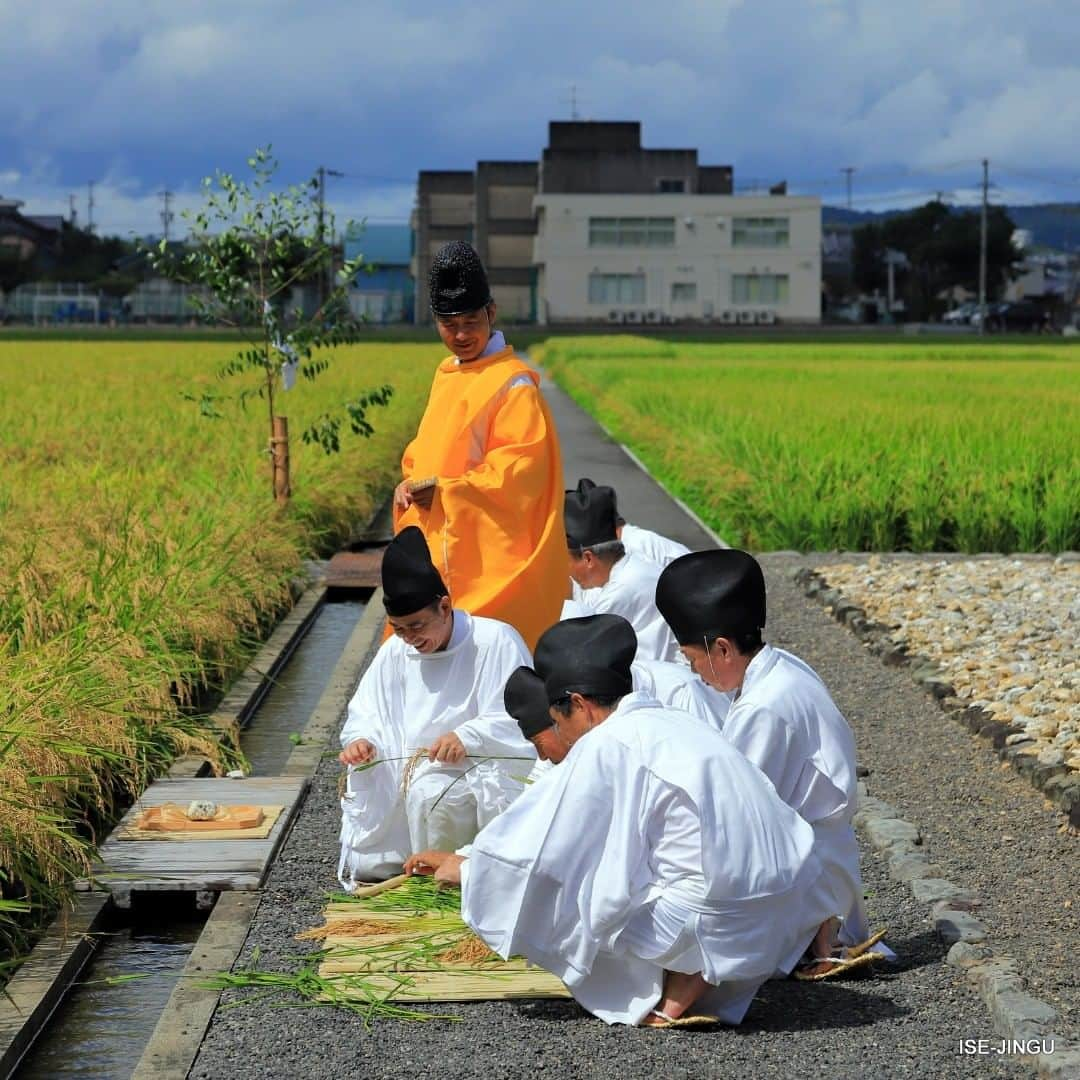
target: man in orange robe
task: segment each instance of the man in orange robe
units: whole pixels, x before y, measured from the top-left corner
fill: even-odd
[[[449,589],[453,604],[471,614],[502,620],[517,629],[531,649],[543,631],[558,621],[568,587],[561,456],[554,422],[539,388],[539,376],[518,357],[493,325],[496,311],[483,265],[471,245],[458,241],[443,246],[433,261],[429,285],[432,308],[441,339],[452,354],[439,365],[417,435],[403,453],[403,479],[394,493],[394,532],[414,524],[424,532],[434,562]]]

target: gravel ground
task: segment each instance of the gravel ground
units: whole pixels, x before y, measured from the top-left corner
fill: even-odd
[[[872,770],[867,782],[871,794],[888,802],[922,830],[929,855],[943,877],[975,892],[984,902],[977,916],[988,924],[993,950],[1015,957],[1031,993],[1059,1011],[1058,1034],[1076,1041],[1080,1032],[1080,969],[1074,952],[1080,939],[1080,842],[1060,830],[1063,819],[1028,782],[940,708],[903,668],[887,668],[815,601],[809,601],[791,578],[797,567],[852,560],[851,556],[788,556],[776,554],[764,558],[768,578],[770,640],[796,652],[819,671],[857,735],[860,761]]]
[[[366,1031],[358,1018],[336,1010],[278,1009],[272,1000],[218,1011],[191,1074],[198,1078],[440,1077],[517,1076],[548,1068],[570,1077],[790,1077],[1005,1077],[1033,1075],[1031,1066],[1016,1058],[960,1056],[959,1039],[995,1038],[986,1008],[944,959],[944,949],[929,930],[928,909],[885,875],[878,856],[866,850],[864,868],[871,922],[890,927],[889,943],[902,955],[899,964],[874,979],[809,986],[781,981],[766,985],[741,1027],[701,1034],[607,1028],[567,1002],[443,1005],[463,1022],[381,1023]],[[770,639],[801,654],[820,671],[855,729],[871,794],[887,800],[923,830],[931,857],[946,877],[981,894],[994,948],[1018,958],[1031,991],[1060,1010],[1059,1036],[1075,1038],[1077,993],[1075,913],[1063,904],[1077,895],[1076,841],[1058,833],[1059,816],[1043,808],[1042,798],[944,714],[902,669],[887,669],[790,580],[794,569],[823,559],[780,555],[765,558],[770,590]],[[274,866],[244,954],[259,948],[263,968],[287,969],[300,948],[291,935],[321,921],[322,892],[334,885],[337,853],[336,761],[325,760],[287,845]]]

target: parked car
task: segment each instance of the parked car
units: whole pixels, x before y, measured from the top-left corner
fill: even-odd
[[[969,323],[979,310],[979,306],[977,302],[969,301],[961,304],[957,307],[945,313],[942,317],[942,322],[957,325]]]
[[[1026,301],[997,303],[987,313],[987,329],[993,331],[1040,331],[1046,323],[1046,314],[1039,305]]]

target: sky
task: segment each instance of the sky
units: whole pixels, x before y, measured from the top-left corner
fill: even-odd
[[[200,179],[219,170],[242,172],[253,149],[272,144],[283,182],[303,182],[320,164],[345,174],[328,180],[327,199],[339,220],[407,221],[419,169],[472,168],[477,159],[538,159],[552,118],[609,120],[641,120],[645,147],[697,147],[701,163],[733,165],[737,190],[787,179],[791,193],[818,194],[831,205],[846,205],[844,167],[851,167],[853,209],[919,204],[938,193],[960,205],[978,200],[982,158],[989,159],[992,202],[1080,201],[1080,3],[1070,0],[664,0],[664,4],[614,0],[504,0],[492,5],[364,0],[0,0],[0,196],[24,200],[24,213],[68,213],[71,194],[80,223],[86,223],[88,181],[93,181],[97,231],[137,236],[160,232],[161,191],[172,190],[176,212],[199,205]]]

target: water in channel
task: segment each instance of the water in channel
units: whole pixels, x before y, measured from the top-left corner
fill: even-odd
[[[139,1061],[161,1013],[198,938],[207,915],[195,911],[193,895],[136,894],[132,913],[117,913],[116,923],[101,938],[96,952],[16,1072],[16,1080],[50,1080],[57,1077],[83,1077],[98,1080],[128,1080]],[[279,774],[295,745],[290,736],[303,730],[364,610],[365,602],[352,598],[323,604],[317,616],[241,734],[241,745],[255,775]]]

